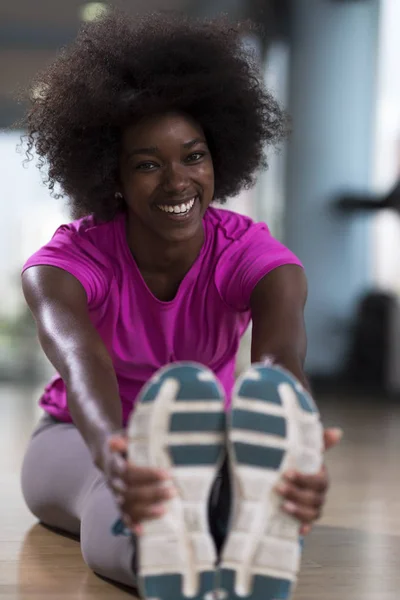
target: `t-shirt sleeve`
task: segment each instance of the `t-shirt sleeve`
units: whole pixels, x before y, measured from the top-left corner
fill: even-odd
[[[55,233],[52,239],[29,258],[23,267],[22,272],[33,266],[45,265],[60,268],[72,274],[83,286],[87,296],[89,308],[95,308],[100,305],[106,296],[110,281],[110,267],[104,254],[98,250],[92,242],[73,230],[67,225],[62,225]]]
[[[220,296],[227,305],[235,310],[244,311],[249,310],[251,295],[258,282],[271,271],[281,266],[288,264],[302,266],[300,260],[287,248],[272,236],[264,223],[258,223],[251,226],[242,237],[230,244],[221,257],[216,268],[215,279]]]

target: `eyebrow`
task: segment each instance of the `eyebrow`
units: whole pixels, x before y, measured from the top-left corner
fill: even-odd
[[[129,157],[140,154],[151,155],[156,155],[160,149],[154,146],[152,147],[148,147],[136,148],[128,153]],[[186,149],[189,149],[198,144],[201,143],[205,144],[206,143],[205,139],[201,138],[195,138],[181,145]]]

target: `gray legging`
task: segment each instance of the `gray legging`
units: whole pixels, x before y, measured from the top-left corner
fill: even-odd
[[[88,449],[77,428],[72,424],[59,422],[47,414],[41,420],[34,432],[28,447],[22,467],[22,491],[28,508],[42,523],[80,537],[81,550],[84,561],[94,572],[111,580],[135,588],[135,577],[133,566],[135,547],[134,537],[121,536],[116,537],[111,534],[111,527],[120,516],[116,503],[102,473],[94,465]],[[228,494],[229,484],[225,475],[223,479],[219,478],[211,495],[211,518],[212,532],[219,548],[228,517]]]

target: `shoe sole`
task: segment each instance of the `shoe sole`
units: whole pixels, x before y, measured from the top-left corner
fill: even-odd
[[[173,364],[159,371],[143,389],[128,428],[129,456],[136,465],[170,470],[173,482],[178,494],[166,504],[167,512],[163,517],[143,523],[143,533],[138,539],[138,566],[139,588],[144,598],[154,600],[177,600],[184,598],[199,600],[209,596],[215,586],[216,550],[209,530],[208,515],[208,503],[211,489],[226,452],[226,417],[224,409],[224,392],[212,372],[201,365],[186,362]]]
[[[292,469],[311,474],[318,472],[322,466],[323,454],[323,431],[316,406],[310,396],[295,378],[282,368],[258,364],[253,366],[237,381],[233,394],[232,407],[228,435],[228,450],[230,459],[233,494],[233,510],[229,533],[222,552],[217,597],[233,600],[248,598],[252,600],[289,600],[293,591],[299,568],[301,555],[299,533],[299,522],[283,512],[281,508],[282,500],[275,490],[283,472]]]

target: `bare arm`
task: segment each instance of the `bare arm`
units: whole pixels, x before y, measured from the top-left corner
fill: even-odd
[[[117,381],[112,362],[107,350],[89,318],[86,294],[83,287],[75,277],[63,270],[49,266],[30,267],[22,276],[22,282],[24,295],[36,321],[39,338],[43,350],[66,384],[69,409],[74,422],[88,445],[95,463],[99,468],[103,468],[103,449],[108,436],[122,428],[122,410]]]
[[[308,388],[303,368],[306,354],[307,343],[304,322],[304,308],[307,296],[307,284],[305,274],[300,267],[293,265],[286,265],[276,269],[264,277],[256,286],[251,296],[251,308],[253,323],[252,346],[251,354],[252,362],[258,362],[266,356],[270,356],[279,364],[286,368],[294,375]]]
[[[163,469],[138,467],[126,458],[128,450],[126,437],[118,433],[122,427],[122,410],[117,381],[111,358],[104,344],[89,319],[86,294],[78,280],[63,270],[48,265],[29,268],[23,275],[23,292],[36,321],[40,342],[46,354],[65,382],[68,396],[68,404],[73,420],[89,447],[95,464],[102,470],[111,489],[114,493],[125,523],[136,533],[140,533],[141,521],[160,517],[166,510],[165,502],[175,494],[173,487],[159,485],[171,476]]]
[[[286,265],[276,269],[262,279],[254,289],[251,300],[251,306],[253,322],[252,353],[252,362],[261,361],[265,356],[269,356],[297,377],[308,390],[309,388],[303,369],[307,346],[303,312],[307,296],[307,284],[305,274],[299,266]],[[283,510],[302,522],[302,534],[308,533],[313,522],[320,516],[328,487],[327,469],[323,468],[317,475],[306,475],[294,472],[285,474],[277,490],[284,499]],[[341,435],[340,429],[325,430],[324,440],[326,449],[335,445],[340,441]]]

